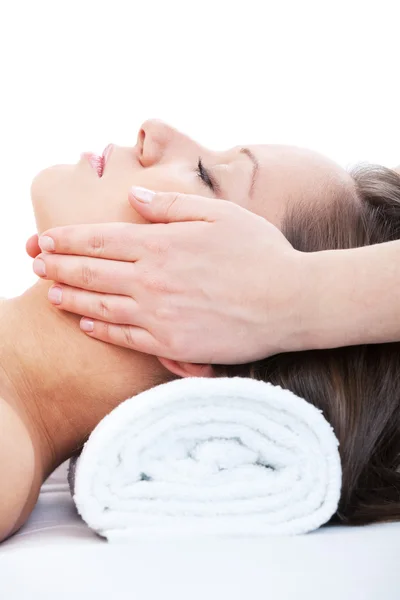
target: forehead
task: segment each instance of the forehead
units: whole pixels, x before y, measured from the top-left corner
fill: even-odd
[[[278,226],[288,207],[300,202],[311,205],[320,204],[331,202],[335,193],[338,189],[351,184],[351,177],[344,169],[329,159],[313,151],[293,146],[279,145],[253,145],[248,147],[256,158],[259,166],[252,194],[249,200],[250,204],[249,209],[266,218]]]

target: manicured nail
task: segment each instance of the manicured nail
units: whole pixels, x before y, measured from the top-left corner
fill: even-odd
[[[47,252],[51,252],[55,250],[55,245],[54,241],[51,237],[47,236],[40,236],[38,242],[39,246],[41,250]]]
[[[43,260],[39,258],[36,258],[33,263],[33,269],[36,275],[40,276],[41,277],[46,276],[46,268],[45,264]]]
[[[59,286],[54,286],[49,289],[48,296],[48,298],[52,303],[57,305],[61,304],[62,300],[62,290]]]
[[[94,322],[91,320],[84,318],[82,318],[80,322],[80,327],[83,331],[88,332],[93,332],[94,328]]]
[[[153,198],[155,194],[155,192],[145,188],[137,186],[132,186],[131,191],[132,195],[138,200],[144,203],[150,203]]]

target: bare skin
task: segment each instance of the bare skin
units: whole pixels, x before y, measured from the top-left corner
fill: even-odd
[[[12,481],[17,472],[21,486],[18,493],[18,501],[9,502],[16,492],[9,487],[9,498],[0,497],[0,540],[19,528],[33,509],[42,483],[53,470],[82,446],[90,432],[105,415],[123,400],[170,378],[169,374],[154,357],[114,347],[90,339],[82,341],[77,317],[48,308],[47,296],[48,283],[39,282],[21,296],[3,303],[0,312],[0,339],[14,341],[2,344],[0,352],[1,377],[0,392],[5,418],[0,420],[0,460],[2,481]],[[18,439],[18,447],[5,443],[6,435],[14,441]],[[21,464],[25,464],[22,477]]]
[[[173,377],[155,357],[110,345],[83,335],[79,328],[79,317],[52,307],[46,299],[50,282],[40,281],[20,297],[4,301],[0,306],[0,395],[4,419],[0,420],[0,439],[13,439],[0,447],[0,475],[3,481],[14,481],[13,493],[0,497],[0,539],[4,539],[19,528],[33,509],[42,482],[56,467],[83,445],[90,432],[105,415],[123,400]],[[157,121],[148,121],[140,130],[137,144],[133,149],[114,146],[101,179],[84,157],[75,165],[56,166],[41,172],[33,182],[31,192],[39,234],[52,226],[119,221],[145,223],[144,219],[127,204],[126,197],[132,183],[153,189],[205,194],[212,198],[228,198],[279,225],[286,206],[300,196],[310,202],[329,202],[329,189],[352,185],[345,171],[327,159],[308,151],[277,146],[255,146],[250,148],[259,163],[257,179],[251,186],[254,162],[240,147],[224,152],[209,151],[173,129]],[[220,184],[217,192],[207,188],[196,172],[199,155]],[[183,374],[204,374],[201,367],[187,365]],[[7,427],[15,436],[6,437]],[[16,479],[15,472],[25,476]]]

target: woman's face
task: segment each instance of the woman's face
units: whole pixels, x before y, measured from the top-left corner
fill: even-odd
[[[115,221],[145,222],[128,204],[127,195],[130,186],[136,185],[159,191],[172,191],[230,200],[267,219],[279,227],[287,208],[301,199],[304,204],[329,203],[332,197],[330,192],[352,185],[352,180],[346,171],[328,159],[311,151],[295,147],[275,145],[238,146],[226,151],[212,151],[200,145],[173,128],[158,120],[148,120],[140,128],[135,147],[120,147],[112,144],[101,178],[86,156],[82,156],[78,163],[73,165],[57,165],[41,171],[32,182],[31,193],[39,233],[51,227],[61,225]]]

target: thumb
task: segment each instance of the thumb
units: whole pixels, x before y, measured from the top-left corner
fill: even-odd
[[[147,220],[151,222],[158,223],[178,222],[187,221],[205,221],[212,222],[227,214],[227,210],[231,210],[231,203],[224,200],[218,200],[205,197],[174,192],[156,192],[140,187],[132,187],[129,193],[129,200],[133,208],[143,216]]]

